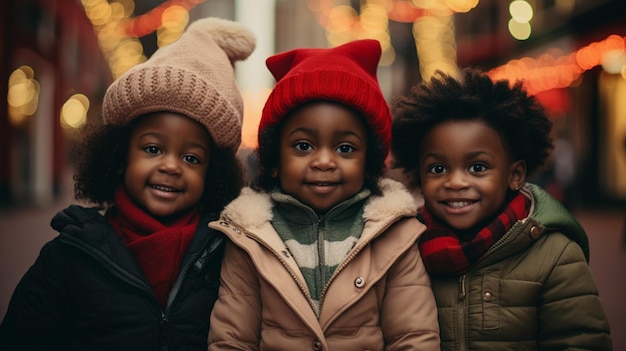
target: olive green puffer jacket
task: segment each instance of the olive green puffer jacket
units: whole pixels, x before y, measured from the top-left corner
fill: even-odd
[[[596,351],[612,349],[609,327],[588,262],[589,254],[587,237],[583,229],[574,218],[561,204],[535,185],[527,184],[522,190],[524,194],[533,200],[530,216],[514,225],[474,266],[469,272],[461,276],[431,277],[438,306],[442,350],[592,350]]]

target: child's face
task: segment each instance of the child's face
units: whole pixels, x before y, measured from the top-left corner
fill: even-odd
[[[197,205],[203,195],[205,178],[207,173],[210,155],[210,135],[202,125],[182,115],[166,112],[149,115],[141,119],[134,128],[130,138],[127,165],[124,177],[124,184],[129,195],[140,207],[153,216],[165,222],[169,219],[185,212]]]
[[[357,115],[350,110],[337,105],[322,102],[307,106],[292,114],[281,129],[280,152],[279,164],[275,174],[278,178],[283,192],[291,195],[320,213],[325,212],[338,203],[351,197],[361,190],[364,184],[367,147],[367,136],[365,127]]]
[[[457,230],[467,230],[496,214],[501,208],[505,200],[508,189],[513,189],[522,185],[525,177],[525,165],[523,161],[513,161],[498,133],[483,123],[475,121],[449,121],[437,125],[426,135],[419,153],[421,185],[426,207],[436,218]]]

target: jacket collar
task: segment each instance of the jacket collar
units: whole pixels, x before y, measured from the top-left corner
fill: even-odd
[[[401,183],[391,179],[383,179],[378,183],[383,194],[379,196],[370,196],[364,208],[363,217],[365,222],[379,222],[389,218],[391,216],[403,215],[408,216],[416,214],[417,208],[414,198],[412,196]],[[249,229],[260,228],[266,223],[272,220],[273,216],[272,211],[273,203],[269,193],[255,191],[249,187],[245,187],[241,192],[240,196],[224,208],[223,215],[228,217],[231,221]]]
[[[65,242],[74,242],[84,249],[98,251],[115,263],[131,271],[137,275],[142,275],[131,253],[125,246],[119,236],[115,234],[112,228],[103,215],[101,210],[96,208],[90,208],[77,205],[70,205],[69,207],[61,211],[54,216],[51,222],[51,226],[60,233],[60,241]],[[223,237],[218,231],[210,231],[207,223],[211,220],[215,220],[218,216],[212,215],[201,218],[198,228],[183,259],[183,265],[192,258],[196,258],[202,252],[212,252],[222,245]]]
[[[545,230],[542,232],[550,232],[557,231],[562,233],[575,242],[580,246],[588,262],[589,259],[589,246],[587,234],[584,229],[573,215],[558,201],[537,185],[527,182],[523,189],[533,200],[533,204],[530,217],[536,220]]]
[[[589,248],[587,235],[582,227],[571,213],[559,202],[537,185],[527,182],[520,191],[532,201],[529,217],[515,223],[511,229],[497,243],[498,250],[490,250],[479,261],[476,267],[482,267],[496,262],[526,249],[544,235],[549,235],[553,232],[561,232],[580,246],[588,262],[589,259]]]

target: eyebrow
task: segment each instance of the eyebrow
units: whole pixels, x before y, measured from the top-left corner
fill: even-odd
[[[464,154],[464,159],[470,159],[483,155],[487,155],[491,157],[495,157],[490,153],[485,151],[472,151],[474,152],[470,152],[465,155]],[[444,158],[443,155],[445,154],[441,153],[436,153],[432,152],[434,153],[426,153],[422,159],[423,160],[429,157],[440,158]]]
[[[164,134],[159,133],[155,132],[146,132],[138,136],[138,139],[141,140],[144,138],[149,137],[153,137],[158,139],[163,138]]]
[[[289,133],[288,136],[290,136],[296,133],[301,132],[307,133],[310,134],[319,134],[319,129],[317,128],[298,127]],[[349,130],[336,130],[334,133],[335,136],[343,136],[350,135],[354,136],[360,140],[364,139],[360,137],[359,133],[356,132],[348,129]]]
[[[186,139],[185,141],[186,145],[204,150],[204,152],[209,153],[209,149],[200,143]],[[140,140],[145,137],[150,137],[148,136],[154,137],[158,139],[162,138],[166,135],[162,133],[152,132],[147,132],[145,133],[140,135],[139,138]]]
[[[473,158],[478,156],[485,155],[492,157],[494,156],[490,153],[485,151],[475,151],[467,154],[467,158]]]
[[[205,147],[205,146],[200,143],[195,142],[191,141],[187,141],[187,144],[191,147],[195,148],[199,148],[203,150],[204,152],[208,154],[209,153],[209,149]]]

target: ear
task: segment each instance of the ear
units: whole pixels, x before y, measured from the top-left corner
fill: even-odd
[[[518,160],[512,163],[510,170],[509,183],[509,188],[514,191],[518,191],[524,184],[526,180],[526,165],[524,160]]]

